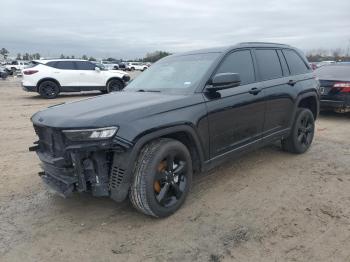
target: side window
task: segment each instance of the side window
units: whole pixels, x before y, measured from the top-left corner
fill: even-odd
[[[267,80],[279,78],[283,76],[282,71],[281,65],[277,54],[276,50],[270,49],[257,49],[256,52],[257,66],[258,66],[261,78],[262,81]]]
[[[253,62],[251,54],[249,50],[244,50],[240,51],[236,51],[226,56],[224,60],[219,67],[216,73],[239,73],[240,75],[241,81],[241,85],[243,85],[255,82],[255,76]]]
[[[77,61],[75,62],[77,66],[77,70],[93,70],[95,69],[95,65],[89,62],[81,61]]]
[[[55,68],[66,70],[73,70],[77,69],[75,67],[75,63],[72,61],[57,61],[55,65]]]
[[[55,68],[56,66],[56,62],[54,61],[50,61],[52,62],[48,62],[44,65],[51,67],[54,67]]]
[[[283,55],[281,50],[277,50],[277,51],[280,61],[282,68],[283,74],[284,76],[288,76],[290,73],[285,59],[284,55]]]
[[[308,73],[310,70],[299,55],[293,50],[284,49],[283,52],[284,55],[287,61],[291,74],[294,75],[306,73]]]

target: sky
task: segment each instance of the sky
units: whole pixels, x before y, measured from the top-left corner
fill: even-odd
[[[8,0],[1,1],[0,36],[0,47],[6,47],[14,57],[19,52],[39,52],[42,56],[53,57],[62,54],[80,56],[111,57],[128,59],[143,57],[146,53],[161,50],[175,53],[210,47],[225,46],[247,41],[260,41],[284,43],[295,46],[305,51],[320,48],[328,49],[339,48],[346,50],[350,44],[350,0],[227,0],[132,0],[128,1],[114,0]]]

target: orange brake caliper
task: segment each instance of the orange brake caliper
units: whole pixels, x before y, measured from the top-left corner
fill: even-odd
[[[163,162],[160,162],[158,166],[158,170],[156,171],[160,172],[164,172],[167,166],[166,161],[161,161]],[[161,189],[160,183],[157,179],[154,183],[154,188],[155,192],[159,193]]]

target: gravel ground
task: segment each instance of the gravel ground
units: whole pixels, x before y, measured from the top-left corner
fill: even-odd
[[[0,261],[200,261],[350,261],[350,115],[329,113],[321,115],[317,122],[317,131],[312,148],[305,155],[294,155],[282,152],[278,144],[264,148],[231,161],[208,173],[195,177],[193,188],[183,208],[169,218],[160,220],[145,216],[135,211],[128,202],[117,204],[107,198],[94,198],[86,194],[76,195],[69,199],[63,199],[46,191],[37,174],[40,170],[39,161],[35,154],[28,152],[28,148],[36,138],[30,122],[30,116],[37,111],[53,104],[85,98],[97,93],[63,95],[54,100],[45,100],[33,93],[26,93],[20,87],[18,78],[0,82]]]

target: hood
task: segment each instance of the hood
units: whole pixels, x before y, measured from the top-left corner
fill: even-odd
[[[153,115],[158,114],[178,108],[185,107],[190,105],[194,102],[190,97],[194,95],[172,95],[159,93],[143,92],[118,92],[86,99],[70,103],[60,104],[38,112],[32,116],[32,122],[37,125],[42,125],[57,128],[90,128],[111,126],[118,125]]]

